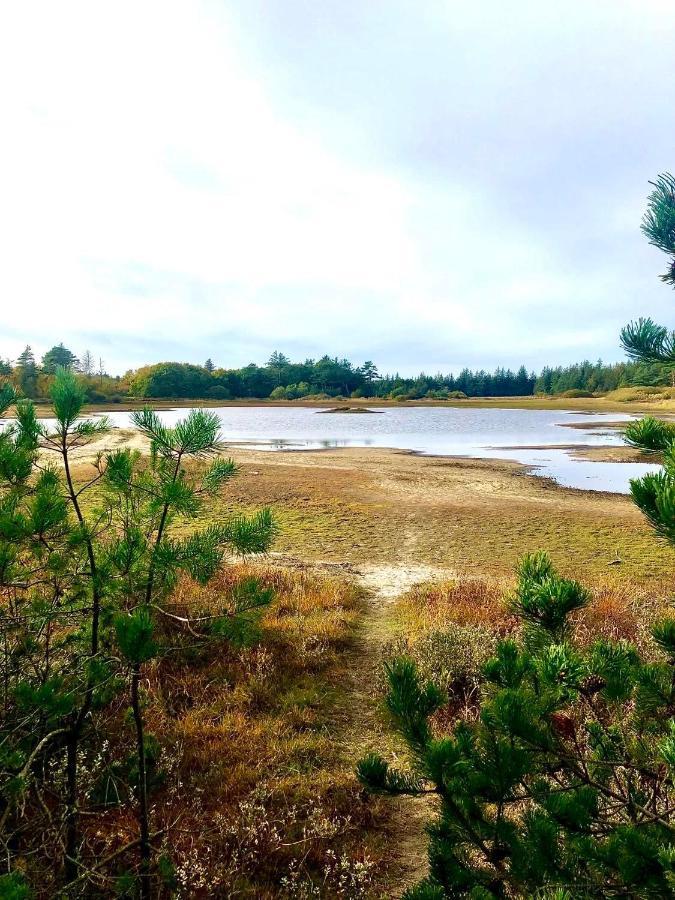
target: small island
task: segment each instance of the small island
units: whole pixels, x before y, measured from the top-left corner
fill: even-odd
[[[383,410],[377,410],[361,407],[334,407],[336,408],[322,409],[318,411],[321,414],[382,414]]]

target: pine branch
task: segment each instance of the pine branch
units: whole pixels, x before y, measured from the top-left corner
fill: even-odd
[[[658,325],[651,318],[639,318],[638,320],[630,323],[622,329],[620,336],[621,343],[626,353],[629,357],[638,361],[662,363],[668,366],[675,366],[675,331],[669,331],[666,327]]]
[[[650,243],[668,254],[675,254],[675,177],[669,173],[663,173],[658,176],[654,182],[650,182],[654,189],[648,197],[648,207],[643,217],[641,229],[648,239]]]

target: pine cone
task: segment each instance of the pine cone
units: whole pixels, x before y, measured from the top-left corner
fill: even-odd
[[[563,713],[553,713],[550,718],[551,725],[557,734],[561,737],[571,739],[575,738],[576,726],[572,718]]]

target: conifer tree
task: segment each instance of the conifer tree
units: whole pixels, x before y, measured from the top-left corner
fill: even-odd
[[[34,355],[30,346],[28,344],[16,360],[18,386],[24,397],[34,397],[36,393],[38,371]]]
[[[241,553],[263,552],[269,547],[275,526],[267,509],[252,519],[240,518],[193,531],[186,537],[172,537],[171,527],[178,516],[195,518],[207,497],[214,495],[237,472],[233,461],[216,456],[220,447],[218,415],[197,410],[173,428],[165,427],[154,410],[145,409],[132,415],[133,424],[151,441],[151,461],[149,467],[138,467],[138,454],[125,450],[109,455],[103,474],[111,511],[121,503],[124,510],[124,527],[120,536],[107,547],[106,561],[112,583],[116,585],[120,612],[115,619],[117,643],[128,666],[129,692],[137,739],[137,799],[139,816],[141,897],[150,897],[151,844],[148,804],[147,747],[139,684],[143,665],[162,652],[156,637],[157,619],[177,617],[164,606],[180,571],[188,572],[198,582],[207,583],[222,563],[224,547],[233,547]],[[243,624],[242,618],[269,603],[269,594],[255,587],[238,598],[235,609],[216,615],[196,616],[187,623],[194,634],[236,637]],[[191,459],[201,459],[216,457],[197,480],[187,474],[184,464]]]
[[[32,401],[17,399],[9,385],[0,389],[0,416],[15,402],[17,420],[0,430],[0,817],[0,841],[8,891],[22,880],[16,860],[47,851],[65,892],[82,888],[101,862],[83,855],[81,817],[93,785],[82,786],[82,759],[91,759],[98,750],[96,724],[109,706],[127,693],[136,742],[136,764],[119,760],[138,819],[138,865],[130,870],[142,898],[150,897],[158,877],[153,856],[148,773],[157,760],[157,744],[147,734],[141,678],[144,667],[163,653],[168,626],[172,625],[182,640],[199,645],[244,639],[271,595],[252,580],[236,597],[223,599],[223,608],[204,616],[197,610],[176,614],[169,606],[170,591],[181,571],[204,583],[216,572],[228,547],[241,553],[266,551],[275,531],[269,511],[198,528],[186,526],[237,471],[232,461],[221,457],[217,416],[196,410],[170,429],[149,409],[135,414],[135,424],[151,441],[150,461],[129,449],[98,455],[87,479],[73,469],[73,453],[108,431],[106,419],[83,420],[83,391],[74,374],[58,369],[52,391],[55,425],[49,429],[38,421]],[[116,802],[128,803],[123,784]],[[44,461],[50,453],[61,465]]]
[[[73,369],[77,368],[79,362],[76,356],[62,343],[54,346],[43,355],[42,360],[42,369],[45,374],[55,374],[58,368]]]
[[[368,789],[395,794],[435,794],[440,811],[429,829],[430,876],[406,894],[406,900],[441,900],[445,898],[565,897],[570,898],[667,897],[675,892],[675,724],[675,617],[654,626],[655,661],[644,661],[630,643],[599,640],[589,649],[580,649],[573,638],[569,615],[588,604],[589,594],[579,583],[559,577],[545,553],[523,558],[512,606],[523,625],[519,639],[502,641],[484,671],[486,682],[478,720],[460,720],[449,735],[435,730],[433,716],[446,703],[446,695],[433,684],[423,682],[412,660],[400,657],[387,667],[390,691],[386,702],[394,724],[410,748],[410,769],[393,769],[381,756],[371,755],[361,761],[357,773]]]
[[[675,177],[669,173],[663,173],[652,183],[653,189],[648,198],[648,206],[642,222],[641,229],[651,244],[665,253],[669,258],[668,270],[660,278],[666,283],[675,287]],[[659,325],[649,318],[641,318],[626,326],[621,332],[621,343],[630,357],[639,361],[661,363],[675,368],[675,331]]]
[[[628,442],[649,453],[656,454],[663,464],[662,471],[631,481],[631,493],[634,500],[659,535],[675,544],[675,425],[652,417],[648,417],[629,425],[625,433]],[[675,177],[665,172],[653,184],[654,189],[648,198],[648,208],[643,220],[642,229],[650,242],[669,256],[668,271],[660,278],[675,287]],[[665,364],[675,373],[675,330],[671,331],[647,318],[641,318],[625,327],[621,334],[622,343],[629,356],[638,361]]]

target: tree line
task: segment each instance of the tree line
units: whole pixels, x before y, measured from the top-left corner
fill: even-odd
[[[102,360],[96,361],[88,350],[79,358],[62,343],[53,347],[37,362],[29,345],[14,363],[0,359],[0,372],[23,396],[39,400],[48,399],[57,368],[63,368],[77,374],[89,402],[119,402],[128,397],[143,399],[184,398],[217,400],[252,399],[290,400],[341,397],[413,400],[426,398],[440,400],[467,397],[553,395],[569,391],[604,392],[635,385],[657,386],[671,384],[672,374],[662,362],[640,360],[609,364],[588,361],[564,367],[545,367],[538,376],[521,365],[516,371],[501,366],[493,371],[463,369],[457,374],[420,374],[415,377],[403,377],[398,374],[381,374],[370,359],[358,366],[346,358],[330,357],[293,362],[282,352],[274,352],[265,365],[249,364],[240,368],[218,367],[210,358],[202,365],[177,362],[163,362],[141,367],[117,377],[107,374]]]
[[[595,363],[588,361],[565,367],[544,367],[535,382],[534,393],[557,394],[572,390],[581,390],[591,392],[607,392],[623,387],[672,385],[672,372],[662,362],[637,360],[606,365],[599,361]]]

